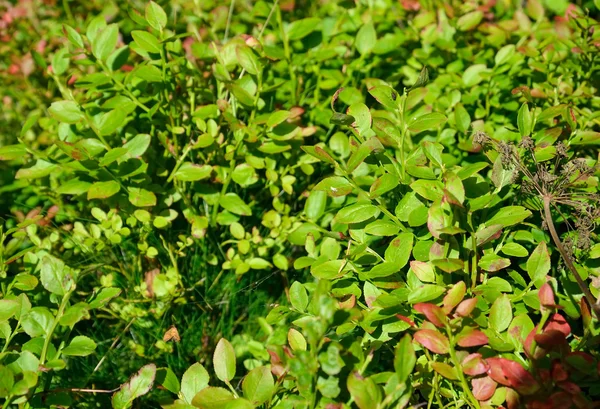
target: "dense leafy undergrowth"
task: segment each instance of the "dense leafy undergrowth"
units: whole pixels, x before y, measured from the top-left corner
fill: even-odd
[[[21,2],[6,5],[0,23],[3,108],[0,117],[0,270],[2,298],[0,302],[0,395],[4,408],[74,407],[275,408],[593,408],[600,402],[600,303],[600,242],[597,235],[600,126],[598,1],[437,1],[193,1],[165,2]]]

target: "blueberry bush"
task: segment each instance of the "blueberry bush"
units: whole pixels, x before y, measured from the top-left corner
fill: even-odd
[[[600,114],[600,3],[596,0],[466,0],[181,1],[92,2],[21,0],[0,7],[0,73],[3,101],[0,125],[0,401],[4,408],[62,408],[343,409],[434,408],[579,409],[600,407],[600,241],[598,237]]]

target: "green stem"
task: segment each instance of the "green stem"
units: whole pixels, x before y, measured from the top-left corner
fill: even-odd
[[[47,354],[48,350],[52,337],[52,336],[58,325],[59,321],[62,316],[70,298],[75,289],[75,285],[74,284],[71,290],[70,290],[64,295],[52,325],[44,341],[44,344],[40,356],[40,361],[39,365],[42,366],[46,361]]]
[[[167,184],[171,182],[174,178],[175,174],[192,148],[191,141],[186,147],[177,161],[167,180]]]
[[[455,342],[453,334],[449,324],[446,324],[446,330],[450,343],[449,353],[452,361],[456,370],[456,372],[462,387],[468,398],[468,403],[470,407],[477,409],[481,409],[478,400],[474,396],[471,390],[470,386],[467,382],[463,372],[462,373],[460,362],[457,358],[455,348],[454,349]]]
[[[281,9],[277,6],[277,19],[279,26],[280,30],[280,34],[283,42],[284,48],[284,53],[286,60],[288,64],[288,71],[292,85],[292,105],[297,105],[297,80],[295,72],[292,64],[291,51],[290,53],[289,40],[287,34],[284,29],[281,13]]]

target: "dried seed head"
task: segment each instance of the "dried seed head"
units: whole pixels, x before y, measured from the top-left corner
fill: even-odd
[[[473,139],[473,143],[480,146],[484,147],[490,143],[491,143],[491,138],[484,132],[480,131],[476,131],[474,134]]]
[[[524,136],[521,141],[520,141],[518,146],[527,150],[532,151],[533,151],[535,147],[535,143],[533,139],[529,136]]]
[[[566,145],[561,141],[562,142],[558,142],[555,147],[557,155],[560,157],[566,158],[568,155],[568,149]]]
[[[501,156],[503,165],[508,166],[512,165],[513,163],[513,150],[514,148],[512,144],[508,143],[501,141],[503,142],[499,142],[498,146],[498,150]]]

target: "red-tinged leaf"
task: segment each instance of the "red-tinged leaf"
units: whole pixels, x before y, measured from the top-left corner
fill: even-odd
[[[592,321],[591,311],[590,310],[586,300],[585,297],[580,300],[580,305],[581,315],[584,326],[585,327],[589,327]]]
[[[459,380],[457,372],[455,368],[445,363],[441,362],[434,362],[431,364],[433,369],[442,376],[447,379],[452,380]]]
[[[465,328],[457,337],[457,342],[459,346],[464,347],[470,347],[486,345],[488,342],[488,338],[483,332],[469,328]]]
[[[557,385],[559,387],[568,393],[572,395],[577,395],[581,393],[581,390],[579,386],[572,382],[566,381],[561,381],[563,382],[558,382]]]
[[[463,301],[459,304],[456,310],[456,314],[459,316],[464,317],[468,317],[474,309],[477,303],[477,298],[472,298]]]
[[[591,367],[593,367],[595,360],[590,354],[580,351],[576,351],[578,352],[573,352],[568,354],[565,358],[565,362],[570,366],[582,372],[589,372]],[[598,369],[600,375],[600,366]]]
[[[409,324],[411,327],[415,327],[416,325],[414,321],[409,318],[405,316],[400,314],[396,314],[396,317],[401,320]]]
[[[542,384],[552,382],[552,378],[550,370],[543,368],[538,368],[536,372],[538,372],[536,374],[538,378],[541,382]]]
[[[569,396],[569,394],[561,391],[562,392],[557,392],[553,394],[549,397],[548,401],[552,406],[549,407],[552,409],[557,409],[568,408],[572,407],[574,401],[573,397]],[[587,400],[583,406],[576,405],[576,407],[583,408],[589,407],[589,402]]]
[[[510,386],[523,395],[530,395],[536,392],[540,389],[540,386],[532,375],[517,362],[510,360],[505,360],[502,368],[504,373],[511,384]]]
[[[507,386],[512,386],[510,381],[504,372],[503,367],[508,360],[504,358],[489,358],[485,360],[489,366],[488,374],[493,380],[502,385]]]
[[[537,344],[545,349],[550,350],[562,346],[566,345],[566,341],[565,334],[560,331],[556,330],[545,330],[543,333],[534,335],[534,338]]]
[[[535,351],[533,350],[533,346],[534,338],[537,332],[538,328],[536,325],[529,333],[525,340],[524,345],[524,350],[527,355],[531,357],[534,357],[540,353],[541,349],[536,347]]]
[[[474,353],[467,356],[462,362],[462,368],[464,373],[468,375],[473,376],[480,375],[485,373],[491,368],[483,358],[481,354],[477,353]]]
[[[439,354],[444,354],[448,353],[450,347],[448,338],[439,332],[434,330],[426,329],[417,331],[414,335],[414,339],[423,346],[433,352]]]
[[[443,308],[445,313],[448,314],[462,301],[466,292],[466,286],[464,281],[460,281],[453,286],[448,292],[446,296],[444,297],[443,302]]]
[[[471,379],[473,396],[480,401],[485,401],[489,399],[494,395],[497,385],[497,384],[493,379],[488,376],[478,378]]]
[[[505,398],[507,406],[508,409],[519,409],[520,407],[520,397],[518,393],[512,389],[508,388],[506,390],[506,398]]]
[[[549,282],[545,282],[539,290],[538,293],[538,297],[541,305],[546,307],[550,307],[554,306],[555,302],[553,289],[552,288]]]
[[[429,303],[417,303],[412,307],[417,311],[422,314],[424,314],[429,321],[436,326],[441,328],[445,327],[446,317],[443,310],[439,307],[433,304]]]
[[[569,376],[569,374],[562,363],[557,359],[552,362],[552,370],[551,374],[553,382],[558,382],[567,380]]]
[[[549,330],[557,330],[563,332],[567,337],[571,333],[571,329],[569,325],[563,316],[557,313],[553,314],[547,324],[544,331],[545,332]]]

